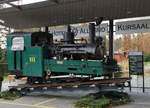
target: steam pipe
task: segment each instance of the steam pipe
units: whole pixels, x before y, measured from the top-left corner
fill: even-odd
[[[48,33],[49,31],[48,30],[48,26],[45,26],[45,32]]]
[[[109,21],[109,56],[110,60],[113,60],[113,31],[114,33],[113,26],[113,19],[112,19],[110,20]]]

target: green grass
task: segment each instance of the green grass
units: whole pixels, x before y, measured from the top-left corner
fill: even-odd
[[[92,95],[90,95],[83,97],[77,101],[75,102],[74,103],[75,106],[81,108],[105,108],[103,107],[107,108],[108,108],[108,107],[110,104],[114,106],[125,104],[131,102],[132,100],[128,94],[126,93],[114,91],[110,91],[108,92],[102,92]]]
[[[144,66],[146,66],[150,65],[150,62],[144,62]]]

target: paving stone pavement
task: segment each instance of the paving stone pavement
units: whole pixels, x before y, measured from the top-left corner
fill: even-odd
[[[51,95],[53,94],[49,95],[45,95],[39,94],[41,95],[34,94],[36,95],[28,95],[16,100],[12,101],[11,101],[0,99],[0,108],[76,108],[73,106],[73,102],[80,98],[79,93],[76,97],[75,95],[71,96],[67,96],[64,94],[61,96]],[[150,108],[150,93],[133,92],[129,94],[131,95],[131,96],[134,100],[135,101],[129,104],[115,107],[113,108]]]

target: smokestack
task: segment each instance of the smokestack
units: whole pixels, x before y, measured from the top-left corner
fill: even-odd
[[[90,44],[95,44],[95,24],[93,23],[89,23],[89,34]]]
[[[68,25],[67,30],[67,31],[64,35],[64,42],[67,44],[74,44],[74,34],[75,33],[71,32],[71,28],[70,25]]]

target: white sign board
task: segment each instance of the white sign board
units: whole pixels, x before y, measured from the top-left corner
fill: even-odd
[[[116,21],[115,31],[116,29],[116,34],[127,34],[138,33],[142,32],[142,33],[146,32],[150,32],[150,19],[145,19],[147,20],[141,20],[131,21],[117,22]]]
[[[24,49],[24,37],[14,37],[12,40],[12,45],[11,50],[14,51],[23,51]]]
[[[87,25],[81,25],[83,26],[80,25],[78,26],[71,26],[71,30],[76,34],[74,35],[80,37],[85,36],[89,36],[89,26]],[[99,25],[101,26],[96,26],[96,36],[104,36],[108,34],[108,24],[106,23],[104,24]],[[52,32],[54,37],[60,36],[63,36],[66,31],[67,31],[67,27],[66,26],[64,27],[53,29],[51,29],[51,34]]]
[[[150,32],[150,19],[147,19],[143,20],[138,20],[130,21],[116,22],[115,24],[115,28],[116,34],[126,34],[139,33],[143,33]],[[89,28],[88,24],[86,25],[81,25],[75,26],[71,26],[72,31],[76,34],[74,35],[78,37],[89,36]],[[104,23],[99,26],[96,26],[96,36],[105,36],[109,34],[108,30],[109,31],[108,23]],[[51,33],[53,33],[53,36],[56,37],[62,37],[65,33],[67,31],[67,27],[65,26],[63,27],[59,27],[51,29]]]

